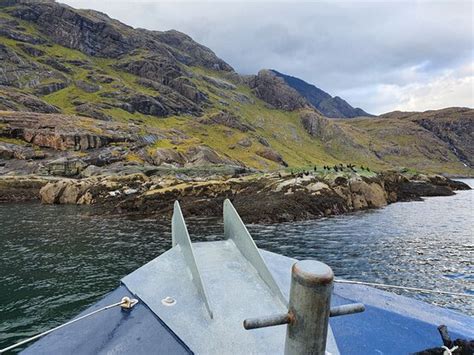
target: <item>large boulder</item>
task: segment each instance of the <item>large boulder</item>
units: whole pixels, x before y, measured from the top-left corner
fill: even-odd
[[[279,153],[272,149],[268,147],[264,147],[256,152],[256,154],[266,159],[277,163],[286,167],[288,164],[284,161],[282,156]]]
[[[349,181],[349,185],[352,196],[352,204],[354,209],[357,210],[368,208],[379,208],[387,205],[387,195],[385,191],[380,184],[373,182],[368,182],[361,180],[357,179]]]
[[[61,196],[68,183],[67,179],[54,182],[50,182],[45,185],[41,188],[39,192],[42,203],[47,204],[58,204]]]
[[[83,194],[90,188],[91,184],[86,180],[82,181],[68,181],[59,198],[58,202],[61,204],[76,204]]]

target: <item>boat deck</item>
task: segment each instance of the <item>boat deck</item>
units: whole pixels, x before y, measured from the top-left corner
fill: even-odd
[[[243,328],[244,319],[287,313],[291,279],[291,267],[297,260],[257,248],[229,201],[224,208],[224,241],[192,243],[178,204],[173,217],[173,248],[125,277],[118,288],[79,316],[120,300],[124,295],[140,300],[129,312],[113,308],[49,334],[25,350],[23,354],[183,354],[187,353],[212,354],[283,354],[287,325],[249,330]],[[452,338],[474,339],[474,318],[405,297],[361,285],[335,284],[330,305],[336,306],[358,302],[365,304],[365,312],[346,316],[330,318],[326,354],[407,354],[442,345],[437,327],[442,324],[447,326]]]

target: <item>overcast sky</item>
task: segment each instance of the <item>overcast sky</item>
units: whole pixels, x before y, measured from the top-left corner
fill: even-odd
[[[298,77],[319,87],[334,96],[339,95],[353,105],[375,114],[396,110],[417,111],[453,106],[474,106],[474,30],[473,26],[474,10],[472,1],[345,1],[219,1],[165,1],[59,0],[75,7],[97,9],[132,26],[156,30],[175,29],[184,32],[208,47],[242,74],[253,74],[266,67]]]

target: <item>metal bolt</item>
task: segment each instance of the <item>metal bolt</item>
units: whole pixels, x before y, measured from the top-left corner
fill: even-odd
[[[162,304],[166,306],[172,306],[176,304],[176,300],[173,298],[169,296],[165,297],[165,298],[161,300]]]

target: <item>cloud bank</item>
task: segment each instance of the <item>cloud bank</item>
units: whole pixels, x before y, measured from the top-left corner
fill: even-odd
[[[252,74],[263,68],[272,68],[312,83],[333,95],[341,96],[353,105],[376,114],[394,110],[424,110],[452,106],[474,106],[474,54],[473,2],[469,1],[316,1],[305,2],[265,1],[256,2],[244,1],[171,1],[163,2],[153,1],[61,0],[74,7],[96,9],[133,26],[155,30],[175,29],[187,33],[197,41],[207,46],[242,74]]]

